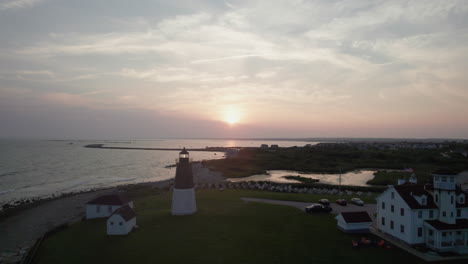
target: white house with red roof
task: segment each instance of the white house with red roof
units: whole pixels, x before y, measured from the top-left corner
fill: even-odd
[[[457,173],[446,169],[441,169],[432,173],[433,179],[433,184],[417,184],[414,178],[411,182],[401,184],[393,186],[389,186],[387,190],[377,197],[377,206],[376,229],[411,245],[424,245],[437,251],[449,252],[448,251],[464,254],[468,254],[468,203],[466,200],[466,194],[455,184]]]
[[[107,228],[107,235],[127,235],[136,225],[136,215],[133,209],[128,205],[124,205],[126,206],[121,207],[112,213],[110,217],[106,220]]]
[[[372,219],[366,211],[359,211],[357,212],[343,212],[337,215],[335,218],[337,222],[338,229],[346,233],[368,233],[373,222]]]
[[[90,201],[86,205],[86,219],[100,218],[109,217],[114,212],[118,209],[122,207],[127,205],[133,209],[133,201],[122,195],[114,194],[112,195],[106,195],[98,197]]]

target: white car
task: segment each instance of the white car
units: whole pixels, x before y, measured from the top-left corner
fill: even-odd
[[[358,198],[352,198],[351,201],[353,203],[360,206],[364,206],[365,203],[360,199]]]

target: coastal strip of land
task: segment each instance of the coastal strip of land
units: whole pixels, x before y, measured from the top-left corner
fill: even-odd
[[[183,149],[179,148],[152,148],[132,147],[122,147],[108,146],[104,146],[104,144],[91,144],[83,146],[87,148],[109,149],[130,150],[150,150],[155,151],[153,150],[164,151],[180,151]],[[230,149],[234,149],[234,147],[207,147],[205,148],[194,148],[186,149],[187,151],[191,151],[216,152],[225,152],[229,150]]]

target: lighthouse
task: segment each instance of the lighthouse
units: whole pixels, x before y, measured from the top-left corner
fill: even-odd
[[[176,170],[175,183],[173,191],[172,204],[172,215],[190,215],[196,213],[196,205],[193,176],[191,164],[189,160],[189,152],[184,148],[179,154],[179,159],[177,163]]]

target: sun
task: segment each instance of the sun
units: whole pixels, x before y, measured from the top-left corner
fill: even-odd
[[[223,119],[224,121],[225,122],[230,125],[234,125],[239,123],[241,118],[240,111],[237,109],[230,107],[225,110]]]

